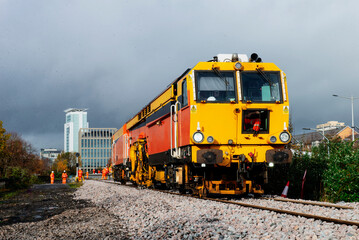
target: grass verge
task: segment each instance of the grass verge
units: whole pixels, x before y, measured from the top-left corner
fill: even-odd
[[[11,191],[9,190],[5,190],[0,192],[0,205],[2,201],[4,201],[9,200],[9,199],[14,197],[25,191],[26,191],[26,189],[23,189],[19,190]]]
[[[67,184],[71,187],[69,188],[78,188],[82,186],[84,184],[81,182],[74,182]]]

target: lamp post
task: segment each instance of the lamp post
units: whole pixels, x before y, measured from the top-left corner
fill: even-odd
[[[354,120],[354,101],[355,99],[359,99],[359,97],[352,97],[354,96],[348,97],[341,96],[334,94],[331,96],[342,98],[351,100],[351,104],[352,118],[352,141],[354,141],[354,127],[355,129]]]
[[[75,154],[76,158],[76,178],[78,178],[79,163],[78,159],[80,155],[81,154],[77,153]]]
[[[319,133],[324,137],[322,138],[326,140],[328,144],[327,147],[328,157],[330,156],[329,141],[329,140],[326,136],[325,138],[324,132],[324,128],[322,129],[323,133],[319,132],[318,129],[310,128],[301,128],[304,130],[311,130],[315,131]]]

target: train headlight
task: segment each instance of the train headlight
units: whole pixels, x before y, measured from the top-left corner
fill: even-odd
[[[275,143],[277,140],[278,139],[274,136],[272,136],[271,135],[270,140],[271,143]]]
[[[238,70],[242,69],[243,67],[243,66],[240,62],[236,62],[234,66],[235,69]]]
[[[214,138],[212,136],[208,136],[207,139],[208,144],[209,143],[213,143],[214,142]]]
[[[290,134],[287,132],[282,132],[279,136],[280,140],[285,143],[289,141],[290,139]]]
[[[198,131],[194,133],[193,136],[193,140],[195,143],[199,143],[203,142],[204,138],[204,135],[199,131]]]
[[[268,166],[270,167],[274,167],[274,163],[272,162],[270,162]]]

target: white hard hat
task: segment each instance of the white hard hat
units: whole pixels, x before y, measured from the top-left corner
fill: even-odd
[[[54,171],[51,172],[54,173]]]
[[[66,172],[66,170],[63,171]]]

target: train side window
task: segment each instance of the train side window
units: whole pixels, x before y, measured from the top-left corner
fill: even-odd
[[[182,103],[181,101],[182,107],[184,107],[188,105],[188,101],[187,86],[186,81],[185,79],[182,83]]]

